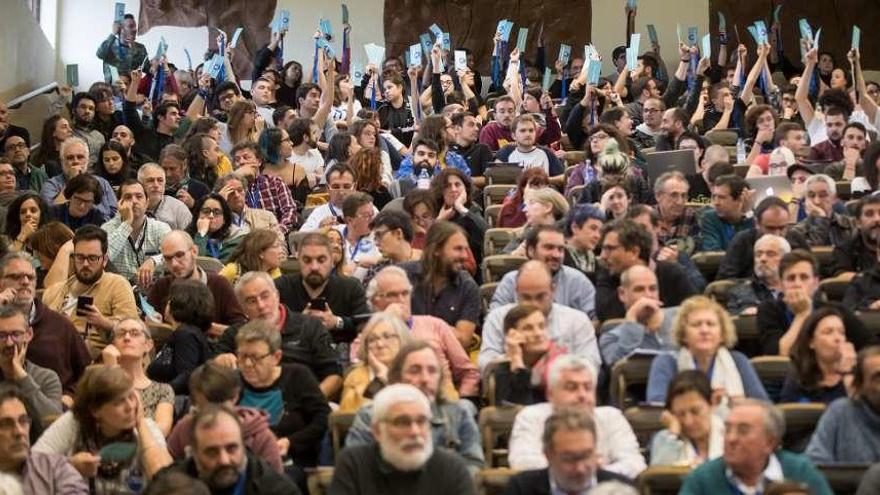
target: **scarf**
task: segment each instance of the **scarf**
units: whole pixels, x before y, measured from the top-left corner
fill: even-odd
[[[720,347],[716,353],[712,364],[710,367],[711,376],[709,377],[712,390],[723,388],[728,396],[733,397],[740,397],[745,395],[742,380],[731,353],[727,348]],[[676,359],[678,371],[692,370],[696,368],[695,361],[690,351],[686,348],[682,348],[678,351]]]

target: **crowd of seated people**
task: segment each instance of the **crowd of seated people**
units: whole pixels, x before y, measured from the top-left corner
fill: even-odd
[[[318,48],[312,70],[282,56],[283,27],[255,54],[253,75],[236,72],[228,44],[224,71],[180,70],[164,56],[150,60],[128,14],[97,50],[109,77],[82,91],[61,84],[36,142],[5,105],[0,105],[0,487],[3,493],[308,493],[310,485],[325,483],[328,493],[474,493],[486,470],[506,464],[506,493],[631,493],[660,466],[682,469],[681,494],[772,493],[791,483],[821,495],[832,493],[834,464],[864,467],[862,494],[877,492],[880,457],[880,154],[880,85],[864,79],[858,48],[845,54],[852,74],[809,43],[799,67],[778,50],[778,19],[754,52],[715,32],[716,58],[679,42],[677,65],[667,67],[655,42],[628,68],[625,46],[614,48],[613,73],[591,82],[581,55],[549,64],[543,30],[534,59],[495,36],[491,78],[482,79],[470,51],[464,67],[441,42],[426,48],[423,66],[408,67],[393,53],[354,80],[348,24],[340,60]],[[667,149],[693,155],[693,170],[652,168],[652,154]],[[785,417],[793,411],[812,414],[809,427],[787,433]],[[634,29],[637,10],[627,7],[628,33]],[[781,179],[791,191],[767,191]]]

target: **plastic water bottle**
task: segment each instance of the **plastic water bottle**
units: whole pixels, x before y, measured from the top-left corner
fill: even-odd
[[[420,173],[418,178],[417,185],[417,189],[430,189],[431,183],[431,178],[427,170],[428,169],[423,168]]]
[[[745,164],[747,156],[745,144],[742,138],[739,138],[737,142],[736,148],[737,158],[737,164]]]

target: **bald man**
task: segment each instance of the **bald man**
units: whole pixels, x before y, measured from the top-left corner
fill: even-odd
[[[660,351],[673,349],[672,334],[672,323],[677,312],[677,307],[664,308],[659,296],[658,280],[654,272],[645,265],[636,265],[624,271],[621,276],[621,281],[618,291],[618,297],[625,307],[625,321],[602,334],[599,340],[599,345],[603,362],[610,367],[619,360],[638,350]]]
[[[568,353],[581,355],[588,359],[597,369],[601,366],[595,331],[588,315],[578,310],[553,302],[554,285],[552,275],[546,264],[536,260],[530,260],[522,265],[516,275],[516,302],[497,307],[487,315],[483,328],[482,342],[478,362],[481,373],[484,377],[488,365],[500,357],[504,355],[505,343],[503,321],[508,311],[516,304],[531,304],[541,309],[547,319],[547,331],[550,339],[559,346],[565,347]]]

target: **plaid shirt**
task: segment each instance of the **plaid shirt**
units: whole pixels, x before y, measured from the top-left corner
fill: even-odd
[[[272,212],[278,220],[280,228],[285,235],[295,228],[297,213],[291,191],[280,177],[259,175],[256,180],[250,183],[246,192],[246,205],[251,208],[261,208]]]
[[[695,243],[698,239],[700,233],[700,229],[696,209],[690,207],[686,207],[682,216],[677,219],[672,224],[668,224],[662,220],[659,223],[657,230],[657,236],[660,247],[665,246],[670,242],[674,240],[685,240],[685,249],[679,249],[691,254],[696,247]],[[659,215],[659,206],[657,210]],[[693,240],[688,241],[689,238]]]

